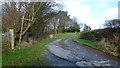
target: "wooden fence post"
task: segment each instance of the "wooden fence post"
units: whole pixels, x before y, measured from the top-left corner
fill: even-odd
[[[10,29],[9,33],[10,31],[10,35],[11,45],[11,49],[14,49],[14,31],[15,30],[11,29]]]

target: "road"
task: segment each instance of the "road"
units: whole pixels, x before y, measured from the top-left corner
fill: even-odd
[[[60,43],[61,39],[56,40],[52,42],[51,43],[46,45],[47,50],[44,53],[44,57],[48,60],[52,67],[53,66],[72,66],[76,67],[87,66],[107,66],[109,67],[114,66],[116,68],[116,67],[118,68],[118,64],[119,64],[115,57],[110,58],[112,57],[111,56],[105,53],[101,52],[89,47],[82,45],[80,45],[73,41],[72,38],[70,38],[66,40],[62,43],[61,42]],[[114,58],[116,59],[113,59]]]

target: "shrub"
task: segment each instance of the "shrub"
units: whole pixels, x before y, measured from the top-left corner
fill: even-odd
[[[80,34],[78,38],[87,40],[94,41],[100,41],[102,36],[100,35],[101,34],[94,31],[90,31],[92,32],[84,32],[80,33]]]
[[[115,29],[111,28],[104,28],[106,29],[101,29],[95,30],[84,32],[81,33],[78,38],[83,39],[89,40],[92,41],[101,41],[103,37],[104,38],[113,38],[115,33],[120,33],[120,29],[114,28]]]
[[[120,29],[116,28],[105,28],[106,29],[91,30],[93,31],[81,32],[78,37],[78,38],[92,41],[98,41],[99,42],[99,46],[101,49],[102,50],[106,52],[111,54],[112,55],[119,56],[120,58]]]

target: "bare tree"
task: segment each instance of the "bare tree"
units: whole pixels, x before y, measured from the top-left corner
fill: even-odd
[[[103,25],[107,28],[120,28],[120,20],[118,19],[112,19],[114,20],[108,20],[104,22],[107,22]]]

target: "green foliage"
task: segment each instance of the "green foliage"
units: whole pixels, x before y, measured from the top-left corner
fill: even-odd
[[[118,29],[106,28],[107,29],[102,29],[94,30],[86,32],[80,32],[78,39],[79,38],[84,39],[92,41],[101,41],[103,37],[104,38],[113,38],[114,37],[113,34],[115,34],[117,31],[119,34],[120,30],[120,29]]]
[[[80,33],[79,37],[80,39],[84,39],[94,41],[100,41],[101,39],[101,35],[98,34],[100,33],[92,32],[85,32],[87,33],[81,32],[83,33]]]
[[[74,31],[80,32],[80,27],[75,21],[70,27],[65,29],[64,32],[76,32]]]
[[[76,32],[74,31],[80,32],[80,28],[78,27],[74,27],[76,26],[72,27],[71,27],[64,30],[64,32]]]

